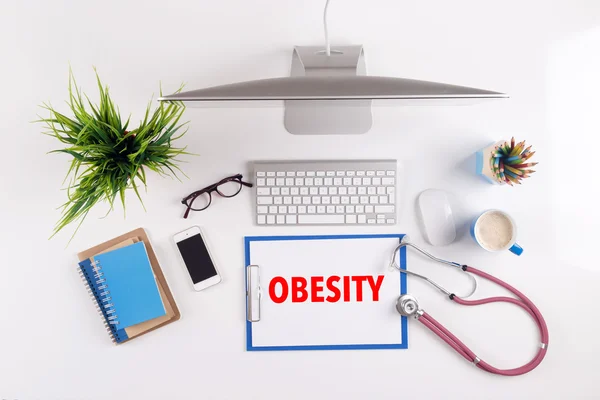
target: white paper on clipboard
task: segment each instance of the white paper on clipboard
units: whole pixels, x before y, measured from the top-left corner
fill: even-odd
[[[388,270],[389,258],[403,235],[366,235],[271,237],[246,237],[246,265],[253,265],[260,269],[260,321],[247,321],[247,350],[322,350],[407,348],[407,319],[399,315],[394,307],[396,299],[406,290],[406,279],[404,274]],[[322,277],[325,282],[329,276],[349,277],[371,276],[374,283],[381,275],[383,280],[378,288],[376,302],[371,284],[362,281],[362,301],[358,301],[357,282],[352,281],[345,291],[341,279],[336,283],[343,292],[350,292],[348,301],[344,301],[344,293],[334,302],[313,302],[310,295],[311,277]],[[291,283],[292,276],[307,279],[308,300],[294,303],[289,292],[285,301],[278,303],[271,298],[269,291],[270,282],[279,276],[288,282],[289,290],[293,290]],[[401,249],[399,256],[401,264],[406,262],[405,249]],[[322,296],[333,295],[323,282]],[[275,296],[283,296],[280,284],[275,286]]]

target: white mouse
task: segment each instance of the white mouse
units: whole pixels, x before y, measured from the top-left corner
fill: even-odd
[[[425,237],[428,242],[435,246],[443,246],[452,243],[456,237],[456,228],[452,209],[445,191],[434,189],[429,189],[424,191],[419,195],[418,202]]]

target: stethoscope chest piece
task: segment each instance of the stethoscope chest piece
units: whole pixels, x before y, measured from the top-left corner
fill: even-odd
[[[418,303],[415,297],[408,294],[406,294],[399,297],[396,303],[396,310],[402,315],[408,317],[413,316],[417,319],[422,313],[419,307]]]

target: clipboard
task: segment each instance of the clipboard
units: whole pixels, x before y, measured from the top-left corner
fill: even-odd
[[[408,348],[407,318],[398,314],[394,306],[396,299],[406,292],[406,275],[389,269],[389,257],[405,234],[376,234],[372,235],[268,236],[245,236],[246,328],[246,351],[337,350],[404,349]],[[398,254],[400,267],[406,268],[406,248],[402,248]]]

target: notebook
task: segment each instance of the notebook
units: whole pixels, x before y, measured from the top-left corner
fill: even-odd
[[[164,315],[128,327],[124,329],[115,329],[116,327],[107,323],[104,314],[99,310],[107,329],[115,344],[120,344],[176,321],[180,319],[180,313],[161,268],[146,231],[142,227],[127,233],[79,253],[77,258],[82,261],[113,250],[139,242],[144,244],[154,275],[160,296],[166,312]],[[89,289],[90,294],[94,293]]]
[[[377,234],[373,235],[271,236],[245,237],[246,291],[246,350],[251,351],[398,349],[406,349],[408,345],[407,318],[398,314],[394,306],[398,297],[406,292],[406,276],[389,267],[390,258],[404,234]],[[399,265],[406,269],[406,249],[402,247],[397,256]]]

